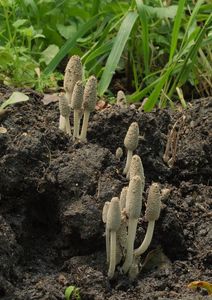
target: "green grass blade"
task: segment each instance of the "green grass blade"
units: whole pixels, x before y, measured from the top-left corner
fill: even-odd
[[[54,71],[54,70],[60,62],[69,52],[75,45],[78,39],[84,36],[88,31],[95,26],[98,19],[99,19],[99,15],[97,15],[81,26],[77,32],[69,39],[66,42],[60,50],[56,55],[51,61],[48,65],[44,71],[44,75],[45,73],[46,75]]]
[[[121,25],[114,42],[113,47],[107,60],[106,65],[99,83],[98,87],[98,92],[100,96],[104,94],[104,93],[107,89],[111,81],[113,75],[119,62],[121,56],[132,29],[138,16],[137,12],[131,11],[129,11],[126,15]]]
[[[183,15],[184,9],[185,0],[179,0],[178,8],[177,13],[175,19],[174,25],[172,33],[171,45],[170,50],[169,61],[170,63],[174,55],[177,45],[178,38],[179,34],[180,27]]]
[[[146,12],[145,7],[142,2],[142,0],[136,0],[137,9],[139,14],[141,24],[142,28],[142,45],[143,57],[144,63],[145,75],[148,75],[149,71],[149,32],[148,25],[149,27],[148,17]]]
[[[101,0],[93,0],[92,8],[92,12],[91,15],[94,16],[97,14],[98,14],[100,6]]]
[[[159,98],[159,96],[163,88],[163,87],[168,79],[169,76],[172,70],[172,67],[170,67],[160,78],[160,80],[155,87],[155,88],[148,98],[148,99],[144,106],[144,110],[147,111],[151,111],[153,109]]]

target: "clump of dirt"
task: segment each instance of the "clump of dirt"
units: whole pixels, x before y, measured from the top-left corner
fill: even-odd
[[[140,112],[132,107],[128,108],[110,107],[93,114],[90,122],[87,143],[73,142],[70,138],[58,129],[59,115],[58,104],[54,102],[44,105],[39,94],[29,91],[30,101],[11,107],[8,113],[1,118],[1,125],[8,131],[0,135],[0,299],[64,299],[65,288],[71,284],[80,288],[81,299],[95,300],[106,299],[114,300],[125,299],[179,299],[183,300],[210,299],[204,289],[194,291],[187,288],[188,283],[194,280],[210,281],[211,273],[210,267],[212,254],[210,249],[212,228],[210,223],[212,158],[211,143],[211,98],[193,101],[188,109],[183,111],[156,110],[150,113]],[[122,174],[127,152],[119,162],[114,155],[118,146],[123,148],[123,140],[129,126],[134,121],[138,122],[140,129],[140,140],[136,153],[143,159],[146,181],[142,213],[144,213],[148,188],[152,181],[159,182],[168,192],[163,199],[163,205],[160,218],[157,222],[153,240],[149,249],[142,257],[143,268],[136,281],[132,283],[125,277],[117,273],[113,281],[108,281],[105,255],[104,226],[101,220],[101,211],[105,202],[118,195],[122,188],[129,183]],[[168,134],[172,125],[183,115],[185,116],[183,125],[177,144],[177,153],[172,167],[168,166],[163,159]],[[147,225],[141,216],[137,235],[136,244],[143,239]],[[3,98],[9,95],[12,91],[1,87]]]

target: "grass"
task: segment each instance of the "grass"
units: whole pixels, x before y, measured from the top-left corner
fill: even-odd
[[[58,80],[62,79],[61,68],[66,57],[75,54],[82,56],[85,76],[96,75],[99,81],[98,91],[100,96],[107,94],[112,95],[112,83],[115,75],[125,82],[124,87],[130,94],[127,99],[131,102],[136,102],[148,97],[144,107],[147,111],[152,110],[156,103],[160,107],[173,106],[175,101],[179,101],[179,89],[183,98],[192,97],[192,93],[199,96],[206,96],[211,94],[212,64],[212,19],[211,15],[212,5],[210,1],[199,0],[195,1],[189,0],[170,1],[152,0],[135,0],[129,1],[123,0],[105,1],[95,0],[91,1],[63,0],[58,1],[48,0],[37,1],[31,0],[0,0],[0,82],[14,86],[27,86],[42,90],[49,87],[56,89]],[[186,93],[191,88],[193,92]]]

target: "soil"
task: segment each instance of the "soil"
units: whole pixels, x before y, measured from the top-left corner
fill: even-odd
[[[212,151],[212,103],[211,98],[192,101],[187,110],[155,110],[150,113],[145,113],[132,106],[128,108],[121,108],[117,106],[108,107],[92,114],[89,126],[88,143],[74,142],[58,128],[59,116],[58,103],[52,101],[45,106],[41,100],[43,96],[31,91],[26,91],[29,95],[31,100],[10,107],[6,114],[0,116],[0,126],[6,128],[7,133],[0,133],[0,299],[15,300],[39,299],[46,300],[64,299],[64,292],[67,286],[73,285],[79,289],[81,299],[98,300],[140,299],[145,300],[179,299],[184,300],[210,299],[205,289],[194,290],[187,287],[190,282],[200,280],[211,282],[212,242],[211,209]],[[136,281],[132,282],[126,277],[116,272],[114,280],[108,281],[105,249],[104,226],[101,219],[101,213],[104,203],[119,195],[123,186],[127,186],[128,182],[122,174],[126,157],[123,141],[128,128],[133,121],[138,122],[141,134],[138,147],[135,152],[142,158],[146,178],[142,212],[137,234],[136,245],[143,239],[147,225],[143,218],[148,188],[152,181],[159,182],[163,191],[161,215],[156,224],[153,240],[147,252],[142,256],[141,263],[143,267]],[[176,145],[176,155],[169,166],[163,159],[168,135],[176,122],[179,135]],[[10,95],[12,91],[2,86],[0,90],[2,101]],[[115,156],[116,147],[123,147],[124,155],[120,162]]]

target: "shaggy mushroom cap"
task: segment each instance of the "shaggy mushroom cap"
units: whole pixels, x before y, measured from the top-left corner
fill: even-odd
[[[134,151],[138,145],[139,133],[139,129],[138,124],[137,122],[133,122],[130,126],[125,137],[124,142],[125,147],[129,150]]]
[[[113,197],[111,201],[109,207],[107,215],[107,228],[112,231],[117,231],[119,229],[121,222],[121,214],[119,198],[117,197]]]
[[[70,95],[71,98],[75,84],[77,81],[82,80],[82,66],[80,57],[76,55],[73,55],[70,59],[67,65],[65,70],[64,83],[64,87],[65,91]],[[72,99],[68,100],[71,101],[71,100]]]
[[[159,184],[155,183],[153,183],[150,187],[148,195],[147,204],[145,214],[145,219],[148,221],[157,221],[160,215],[161,203],[160,197],[161,199]]]
[[[95,76],[91,76],[88,80],[85,86],[83,101],[83,109],[87,111],[92,112],[95,110],[95,107],[97,99],[97,80]]]
[[[117,94],[116,104],[120,106],[121,107],[127,107],[127,100],[125,94],[122,90],[119,90]]]
[[[130,181],[129,186],[126,197],[126,211],[129,217],[129,218],[138,219],[140,216],[142,205],[142,181],[140,177],[141,176],[135,175]]]
[[[120,160],[120,159],[123,155],[123,151],[121,147],[118,147],[116,151],[116,154],[115,155],[118,160]]]
[[[71,104],[71,108],[75,110],[80,110],[82,106],[83,98],[83,94],[84,90],[83,86],[82,81],[77,81],[74,87],[72,97]]]
[[[139,156],[137,155],[133,155],[130,166],[129,173],[129,179],[130,179],[137,175],[140,176],[143,181],[143,185],[145,180],[144,174],[144,171],[142,162]]]
[[[122,188],[122,190],[120,196],[120,200],[121,212],[126,206],[126,199],[128,188],[129,187],[126,187]]]
[[[67,100],[65,96],[61,96],[59,99],[59,106],[60,114],[65,118],[69,116],[70,112],[70,110]]]
[[[107,216],[110,203],[109,201],[106,201],[103,208],[102,215],[102,219],[103,223],[106,223],[107,221]]]

